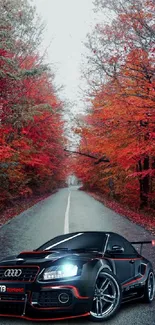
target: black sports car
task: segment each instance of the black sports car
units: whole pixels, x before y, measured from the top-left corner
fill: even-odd
[[[151,243],[150,241],[144,242],[131,243],[121,236],[115,233],[109,232],[77,232],[59,236],[49,241],[34,251],[26,252],[22,252],[17,256],[8,257],[0,261],[0,316],[15,317],[23,318],[29,320],[57,320],[84,316],[88,316],[94,321],[103,321],[113,316],[118,310],[121,303],[131,300],[141,298],[150,304],[154,298],[154,275],[152,264],[146,259],[140,255],[133,245],[138,244]],[[154,239],[151,244],[155,245]]]

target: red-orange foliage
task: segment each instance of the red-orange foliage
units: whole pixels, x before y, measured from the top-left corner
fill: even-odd
[[[88,81],[93,86],[98,80],[101,75],[100,86],[90,94],[94,96],[94,100],[90,99],[92,106],[90,113],[85,117],[84,126],[77,131],[81,136],[80,151],[93,154],[99,158],[105,156],[109,158],[110,162],[94,165],[94,161],[80,156],[76,158],[75,169],[76,173],[83,181],[87,188],[91,187],[120,200],[130,205],[138,207],[155,207],[155,139],[154,135],[155,131],[155,88],[154,69],[155,65],[154,54],[155,27],[154,22],[155,5],[153,1],[130,0],[126,3],[121,1],[109,1],[99,0],[102,7],[106,6],[113,10],[115,9],[116,18],[109,26],[96,26],[96,34],[89,37],[89,48],[92,54],[89,60],[91,67],[89,74],[93,79]]]
[[[40,63],[42,61],[36,51],[36,44],[33,44],[35,37],[36,26],[33,25],[33,11],[30,5],[26,1],[20,5],[23,6],[22,15],[19,7],[20,1],[13,0],[15,2],[5,1],[2,5],[2,10],[1,14],[3,18],[0,28],[2,36],[2,46],[0,52],[1,73],[0,90],[1,95],[0,114],[0,194],[1,192],[0,204],[18,197],[35,193],[44,193],[49,192],[60,186],[65,179],[65,175],[63,165],[64,156],[63,143],[63,125],[61,113],[63,103],[61,103],[54,88],[54,82],[52,72],[44,65]]]

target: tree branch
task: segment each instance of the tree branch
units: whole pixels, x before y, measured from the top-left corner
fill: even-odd
[[[96,165],[102,162],[110,162],[110,160],[104,156],[100,158],[93,156],[93,155],[80,152],[76,151],[71,151],[67,149],[64,149],[65,152],[69,152],[71,154],[76,154],[80,155],[93,159],[97,160],[94,164]]]

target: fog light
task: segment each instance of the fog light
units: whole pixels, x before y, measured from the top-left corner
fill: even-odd
[[[69,295],[66,293],[61,293],[60,295],[59,293],[58,299],[60,303],[65,304],[69,302]]]

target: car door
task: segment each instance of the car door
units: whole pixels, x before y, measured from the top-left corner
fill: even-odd
[[[136,266],[136,262],[138,257],[137,255],[138,255],[136,251],[128,241],[121,236],[116,234],[112,234],[111,236],[110,234],[109,240],[107,246],[107,251],[112,249],[113,246],[117,245],[121,247],[123,247],[124,251],[123,252],[118,254],[114,254],[110,259],[113,266],[114,271],[121,283],[128,281],[129,281],[135,277]]]

